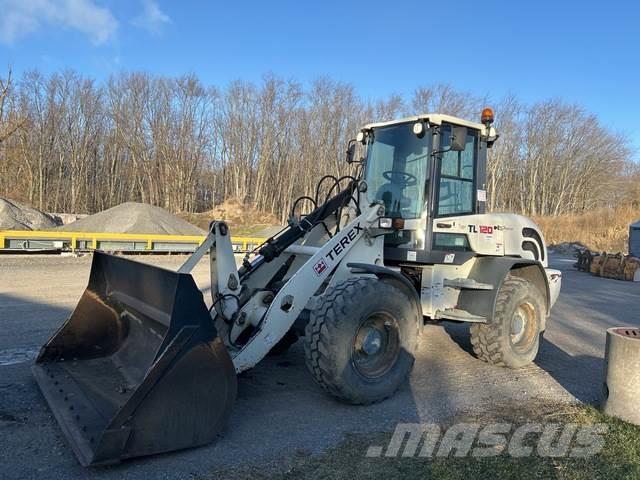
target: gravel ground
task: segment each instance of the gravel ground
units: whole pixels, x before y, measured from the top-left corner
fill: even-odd
[[[346,433],[389,430],[399,422],[441,422],[460,414],[475,415],[502,405],[535,405],[542,401],[596,403],[599,399],[606,327],[640,324],[636,311],[640,284],[599,278],[573,271],[573,258],[554,258],[554,267],[564,270],[563,291],[548,324],[546,340],[535,365],[516,371],[491,366],[474,359],[471,354],[467,326],[458,324],[428,325],[422,338],[414,370],[409,381],[394,397],[378,405],[357,407],[340,404],[324,394],[306,372],[301,345],[297,344],[284,356],[267,358],[255,368],[240,377],[238,399],[222,438],[207,447],[130,461],[116,467],[85,469],[79,466],[38,390],[29,370],[34,355],[74,306],[86,284],[91,257],[0,257],[0,441],[0,471],[2,478],[79,478],[193,478],[221,468],[242,465],[249,462],[270,463],[289,455],[304,452],[316,453],[342,439]],[[137,257],[168,268],[177,268],[185,257]],[[202,262],[193,274],[201,288],[207,287],[207,266]]]

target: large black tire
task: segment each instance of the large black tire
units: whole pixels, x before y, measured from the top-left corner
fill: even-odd
[[[343,401],[354,404],[369,404],[381,401],[393,394],[405,380],[413,366],[418,337],[418,330],[422,318],[409,294],[392,283],[373,278],[358,277],[347,280],[327,290],[321,298],[318,305],[311,313],[309,322],[306,327],[304,343],[306,364],[313,377],[325,391]]]
[[[493,318],[486,324],[473,324],[470,329],[472,346],[475,354],[482,360],[492,364],[514,368],[519,368],[531,364],[537,355],[542,337],[542,327],[545,314],[545,304],[544,297],[536,286],[527,280],[512,275],[508,275],[500,288],[496,300]]]

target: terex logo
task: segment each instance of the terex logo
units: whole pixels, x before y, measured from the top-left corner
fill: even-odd
[[[358,223],[342,236],[338,243],[328,252],[327,251],[326,257],[332,261],[340,256],[344,251],[345,247],[355,240],[358,234],[363,228],[359,226],[359,223]]]
[[[321,276],[322,273],[328,268],[326,263],[324,259],[320,259],[314,266],[313,269],[317,276]]]

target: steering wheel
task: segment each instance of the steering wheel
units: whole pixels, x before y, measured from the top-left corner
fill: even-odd
[[[384,171],[382,175],[385,179],[392,183],[399,184],[403,186],[415,186],[417,183],[417,178],[413,175],[403,171],[398,171],[390,170],[388,171]],[[402,180],[398,183],[397,179],[393,179],[393,175],[402,175]]]

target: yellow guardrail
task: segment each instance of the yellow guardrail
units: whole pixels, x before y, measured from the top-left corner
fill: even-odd
[[[8,241],[12,240],[28,242],[31,240],[38,241],[61,242],[73,251],[80,249],[98,249],[101,243],[110,242],[146,243],[142,251],[155,251],[154,246],[158,244],[173,245],[200,245],[206,237],[197,235],[132,234],[87,232],[40,231],[0,230],[0,249],[7,248]],[[251,250],[264,242],[265,238],[256,237],[232,236],[231,240],[235,251],[244,252]],[[170,249],[163,248],[157,251],[170,251]]]

